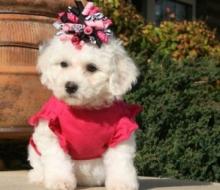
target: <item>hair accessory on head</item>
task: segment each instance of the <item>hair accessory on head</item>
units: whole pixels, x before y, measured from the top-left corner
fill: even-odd
[[[108,43],[109,39],[113,34],[110,28],[111,24],[112,26],[112,21],[106,17],[100,12],[100,8],[94,5],[93,2],[88,2],[85,7],[83,6],[82,2],[77,0],[76,3],[76,7],[68,7],[68,10],[64,12],[59,13],[58,19],[54,24],[54,26],[58,31],[56,35],[59,36],[60,40],[64,41],[69,40],[71,40],[74,45],[78,48],[81,48],[84,43],[91,43],[96,45],[100,48],[103,43]]]

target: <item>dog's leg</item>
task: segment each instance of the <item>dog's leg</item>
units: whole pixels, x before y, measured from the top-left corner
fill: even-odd
[[[99,186],[104,185],[105,177],[105,173],[103,161],[100,157],[99,159],[83,160],[79,161],[81,160],[74,161],[75,167],[75,172],[78,184],[81,186]]]
[[[28,159],[33,169],[30,170],[28,176],[31,183],[42,183],[44,178],[44,173],[42,164],[40,156],[38,155],[37,154],[31,145],[29,145],[28,148]]]
[[[73,169],[73,162],[70,157],[70,156],[65,153],[64,152],[60,146],[56,135],[52,132],[48,126],[48,122],[46,121],[40,121],[38,126],[37,126],[33,135],[33,139],[37,147],[41,154],[41,160],[44,167],[44,178],[45,186],[50,189],[71,190],[75,189],[76,185],[76,180]]]
[[[133,159],[135,155],[135,151],[136,147],[134,138],[133,135],[130,139],[118,145],[117,147],[108,149],[104,156],[104,161],[106,172],[106,182],[105,182],[107,190],[138,190],[138,184],[136,171],[133,163]]]

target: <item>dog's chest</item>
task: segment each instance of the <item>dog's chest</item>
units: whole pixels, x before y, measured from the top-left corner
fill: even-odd
[[[78,160],[96,158],[101,156],[105,152],[108,147],[108,145],[114,135],[119,118],[116,113],[112,113],[112,111],[108,109],[91,111],[89,110],[79,110],[67,109],[60,115],[59,120],[61,138],[66,140],[60,144],[66,144],[68,151],[72,158]]]

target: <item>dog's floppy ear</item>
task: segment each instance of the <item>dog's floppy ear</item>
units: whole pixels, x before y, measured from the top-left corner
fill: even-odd
[[[114,70],[111,76],[110,77],[109,84],[109,88],[111,93],[116,96],[121,96],[123,95],[132,88],[132,85],[136,83],[139,72],[136,66],[133,61],[127,54],[123,47],[119,44],[117,44],[117,47],[114,52],[115,56],[114,58],[115,66]]]
[[[39,52],[37,64],[37,69],[38,71],[41,75],[41,83],[49,88],[51,79],[50,80],[49,69],[49,63],[48,65],[49,60],[51,57],[52,53],[49,51],[51,43],[51,39],[50,41],[42,42],[39,46]]]

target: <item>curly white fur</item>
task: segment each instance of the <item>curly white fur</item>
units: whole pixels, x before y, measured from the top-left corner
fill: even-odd
[[[44,47],[41,50],[37,67],[41,74],[41,78],[42,84],[46,85],[51,90],[58,99],[61,99],[68,104],[81,107],[88,107],[98,109],[110,105],[116,99],[121,99],[126,92],[131,89],[133,83],[135,83],[138,75],[138,71],[131,58],[130,59],[119,41],[113,39],[110,43],[103,45],[100,49],[94,46],[85,44],[81,50],[75,49],[71,42],[63,42],[55,37]],[[47,121],[41,120],[35,130],[33,135],[33,139],[42,156],[37,155],[32,146],[29,146],[29,159],[30,163],[33,168],[29,174],[30,181],[36,183],[44,183],[47,188],[51,189],[74,190],[77,185],[88,186],[97,186],[106,185],[107,190],[138,190],[138,185],[136,171],[134,167],[133,160],[136,148],[133,136],[129,139],[116,146],[115,148],[109,148],[102,158],[90,160],[72,160],[68,154],[64,153],[59,144],[57,137],[50,129]],[[65,85],[68,81],[72,81],[80,87],[74,95],[69,95],[65,90]],[[86,71],[86,65],[90,63],[95,64],[98,70],[96,73],[90,73]],[[68,63],[68,68],[62,68],[59,63],[63,61]]]

